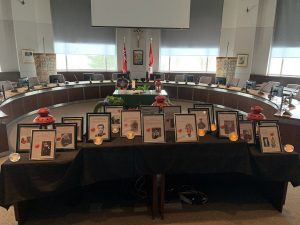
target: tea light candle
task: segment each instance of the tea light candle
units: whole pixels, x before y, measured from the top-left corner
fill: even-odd
[[[238,136],[235,132],[231,132],[233,133],[230,133],[229,138],[229,140],[234,142],[238,140]]]
[[[96,137],[94,140],[94,144],[97,145],[101,145],[103,142],[103,138],[101,137]]]
[[[198,129],[198,135],[201,136],[205,136],[206,132],[204,129]]]
[[[211,131],[213,132],[217,130],[215,129],[217,129],[215,124],[213,122],[211,125]]]
[[[12,162],[16,162],[20,160],[20,154],[18,153],[11,153],[9,156],[9,160]]]
[[[112,133],[116,134],[117,133],[119,132],[119,127],[115,125],[113,125],[112,128]]]
[[[293,152],[294,150],[294,146],[290,144],[286,144],[284,147],[284,150],[287,152]]]
[[[132,140],[130,139],[134,139],[135,135],[133,131],[128,131],[126,137],[127,135],[127,139]]]

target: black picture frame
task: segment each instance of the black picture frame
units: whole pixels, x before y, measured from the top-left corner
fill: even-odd
[[[210,118],[211,123],[214,123],[215,121],[214,110],[214,106],[213,104],[201,103],[195,103],[194,105],[193,103],[193,108],[209,108],[209,112]]]
[[[142,115],[142,125],[143,129],[142,130],[143,142],[148,143],[166,143],[166,133],[164,123],[164,114],[155,114],[149,115],[151,114],[145,114],[147,115]],[[150,131],[152,135],[152,139],[148,139],[147,136],[148,131],[149,133]],[[152,121],[148,124],[146,124],[145,121],[146,118],[150,119]],[[159,141],[155,140],[162,136],[163,134],[163,140]],[[156,121],[155,118],[159,118],[160,116],[160,121]]]
[[[143,65],[143,50],[133,50],[133,65]]]
[[[240,139],[244,140],[246,142],[251,145],[257,144],[256,143],[256,123],[254,121],[248,120],[240,120],[239,123],[239,127]],[[248,125],[248,129],[246,131],[245,127],[246,123]],[[249,140],[249,135],[253,136],[252,137],[251,140]],[[251,126],[251,130],[250,128]]]
[[[280,133],[278,125],[274,126],[261,126],[259,125],[258,127],[259,135],[260,149],[262,153],[279,153],[283,152]],[[273,150],[269,151],[270,146],[272,147],[270,148],[275,148],[277,145],[277,148]],[[276,142],[276,138],[278,139]],[[271,139],[274,138],[274,140]],[[273,136],[272,134],[273,132]]]
[[[210,119],[209,108],[188,108],[188,113],[191,114],[194,112],[196,112],[193,114],[196,114],[196,122],[197,130],[202,129],[203,129],[207,132],[211,132],[211,124]],[[206,113],[206,122],[207,126],[204,127],[204,128],[200,126],[198,122],[197,123],[199,116],[198,118],[197,114],[198,116],[197,111],[201,112],[205,111]],[[205,123],[204,124],[205,126]],[[206,128],[208,129],[205,129]]]
[[[155,114],[159,114],[160,112],[160,107],[158,106],[145,105],[141,105],[140,108],[142,115]]]
[[[175,141],[180,143],[183,142],[197,142],[198,140],[197,130],[196,119],[196,115],[194,114],[176,114],[178,113],[174,114],[175,132]],[[179,117],[181,120],[181,124],[183,120],[185,124],[185,127],[183,128],[179,123]],[[179,133],[184,133],[184,130],[182,129],[184,129],[186,130],[187,136],[183,134],[181,138],[179,138]],[[189,137],[191,137],[190,139],[189,141]]]
[[[56,154],[56,140],[55,142],[56,134],[56,130],[52,129],[42,129],[38,130],[32,130],[32,135],[31,148],[29,156],[30,161],[31,160],[55,160]]]
[[[110,141],[111,139],[111,113],[106,112],[104,113],[86,113],[86,142],[94,142],[94,139],[90,137],[92,136],[97,137],[102,137],[103,139],[103,141]],[[93,120],[93,124],[91,123],[92,121],[90,120]],[[98,128],[98,134],[97,132],[96,128],[97,130]]]
[[[76,123],[77,125],[77,142],[83,142],[83,130],[84,118],[82,117],[62,117],[61,120],[62,123]]]
[[[30,152],[31,148],[32,132],[32,130],[37,130],[41,129],[41,125],[37,124],[21,123],[22,124],[17,124],[17,135],[16,148],[16,152],[19,153],[26,153]],[[22,134],[22,130],[23,128],[26,129],[26,133]],[[28,148],[24,147],[23,149],[22,145],[26,145],[27,147]]]
[[[117,126],[118,128],[118,130],[120,130],[121,124],[121,112],[124,108],[123,105],[107,105],[109,106],[104,106],[104,112],[107,113],[111,113],[111,124],[112,128],[113,126]]]
[[[278,125],[279,121],[277,120],[260,120],[258,123],[259,126],[274,126]]]
[[[53,127],[56,131],[56,150],[76,150],[77,148],[77,125],[75,122],[74,124],[70,123],[56,123],[52,125],[54,126]],[[58,130],[61,128],[64,128],[70,130],[71,134],[70,133],[64,134],[61,135],[61,134],[62,133]],[[60,134],[61,136],[60,138],[59,136]],[[70,145],[72,146],[67,146]]]
[[[166,114],[165,115],[165,130],[168,131],[173,131],[175,130],[175,126],[174,115],[176,113],[181,113],[181,106],[176,105],[178,106],[172,105],[174,106],[166,106],[162,108],[162,113]]]
[[[238,135],[238,139],[240,136],[239,131],[239,127],[238,112],[236,111],[216,111],[217,132],[218,137],[221,138],[229,138],[230,133],[234,132]],[[223,119],[222,116],[226,116],[224,115],[235,117],[230,120],[226,121],[226,124],[220,124]],[[224,128],[224,130],[225,136],[222,131]],[[235,121],[235,125],[234,127],[234,123]],[[225,121],[223,122],[225,123]]]
[[[141,110],[122,110],[121,115],[121,129],[120,136],[122,137],[126,137],[128,131],[133,131],[136,137],[137,136],[141,136],[142,134],[142,127],[141,114]],[[129,119],[127,118],[126,117],[130,114],[133,114],[134,113],[138,114],[133,117],[135,117],[134,120],[129,122]],[[130,128],[129,129],[127,132],[125,132],[125,128],[127,131],[128,127],[127,129],[128,126],[133,127],[134,127],[134,130]],[[125,114],[129,114],[127,116],[125,117]],[[131,123],[130,125],[127,123]],[[134,126],[133,124],[134,122]],[[135,130],[136,129],[138,130]]]

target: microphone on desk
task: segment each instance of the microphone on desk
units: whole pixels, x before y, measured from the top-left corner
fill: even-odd
[[[4,89],[4,85],[1,85],[1,89],[3,94],[3,99],[6,100],[5,90]]]
[[[79,82],[76,75],[75,74],[73,75],[75,79],[75,83],[79,83]]]

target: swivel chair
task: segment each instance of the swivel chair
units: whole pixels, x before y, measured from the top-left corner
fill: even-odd
[[[212,77],[206,76],[201,76],[199,80],[199,83],[208,84],[210,84],[212,80]]]
[[[65,83],[65,79],[63,75],[61,74],[57,74],[55,75],[49,75],[49,82],[52,83],[58,83],[56,82],[61,83]]]

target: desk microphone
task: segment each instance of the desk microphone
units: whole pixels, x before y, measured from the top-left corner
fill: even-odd
[[[3,84],[1,87],[3,95],[3,99],[6,100],[6,96],[4,86]]]
[[[75,79],[75,82],[76,84],[79,83],[79,82],[76,75],[75,74],[73,75]]]

